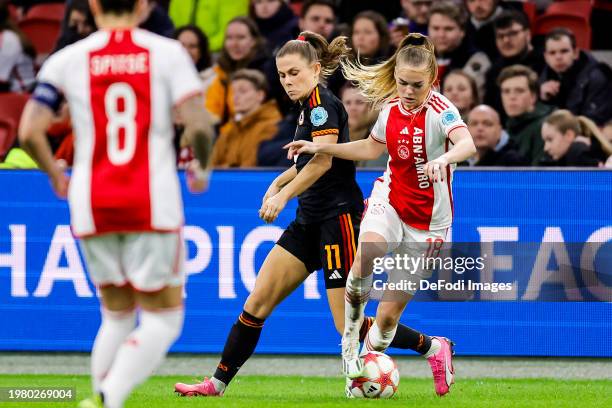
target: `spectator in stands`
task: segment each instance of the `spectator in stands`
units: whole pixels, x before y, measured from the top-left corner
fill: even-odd
[[[465,34],[466,15],[463,9],[459,7],[454,3],[449,1],[441,1],[433,4],[431,8],[428,28],[429,36],[435,47],[438,65],[438,78],[441,82],[447,73],[454,69],[461,69],[473,77],[476,81],[479,87],[483,87],[485,75],[491,64],[485,53],[476,49]]]
[[[551,107],[538,102],[537,95],[538,90],[537,81],[537,74],[530,68],[520,65],[513,65],[503,69],[498,79],[504,111],[508,118],[506,128],[510,136],[516,143],[521,154],[526,157],[531,165],[538,165],[544,157],[543,149],[544,145],[541,135],[541,129],[543,121],[552,111]]]
[[[212,67],[212,58],[210,53],[208,40],[205,34],[196,25],[189,25],[178,28],[173,35],[183,46],[189,54],[204,84],[205,93],[215,76],[215,72]]]
[[[463,71],[458,69],[455,69],[447,74],[444,79],[442,85],[442,92],[458,109],[464,121],[467,121],[468,114],[480,101],[478,88],[474,78]]]
[[[349,133],[351,141],[361,140],[369,137],[371,130],[377,119],[379,111],[373,110],[366,99],[352,83],[348,82],[342,88],[340,92],[340,98],[348,114],[348,119]],[[383,154],[379,159],[369,161],[356,163],[357,167],[385,167],[388,159],[388,154]]]
[[[257,155],[257,165],[261,167],[276,167],[287,168],[293,165],[293,161],[288,159],[286,152],[282,147],[293,140],[295,133],[295,125],[298,120],[298,116],[296,110],[290,110],[278,124],[278,130],[275,136],[269,140],[260,143]]]
[[[95,21],[90,9],[88,0],[72,0],[67,2],[66,9],[59,38],[55,46],[53,53],[73,43],[86,37],[92,33],[97,29]]]
[[[528,161],[518,152],[515,142],[502,127],[499,114],[493,109],[486,105],[479,105],[470,111],[467,120],[467,124],[474,141],[477,151],[476,155],[467,162],[473,166],[524,166],[529,165]]]
[[[595,121],[598,125],[602,125],[612,117],[612,70],[608,65],[599,62],[590,54],[577,48],[575,36],[571,31],[564,28],[557,28],[548,33],[545,39],[545,47],[544,56],[546,65],[540,77],[540,98],[547,103],[562,109],[567,109],[577,115],[584,115]]]
[[[469,14],[469,18],[466,30],[468,37],[472,38],[476,46],[484,52],[485,52],[491,61],[495,61],[499,55],[495,39],[495,33],[493,21],[504,11],[498,0],[465,0],[465,4]]]
[[[35,81],[34,66],[35,50],[26,38],[10,19],[7,1],[0,2],[0,92],[25,92],[30,91],[33,86]]]
[[[221,51],[224,43],[224,37],[228,23],[234,18],[238,16],[244,16],[248,15],[249,0],[172,0],[170,3],[169,14],[176,27],[191,24],[195,24],[206,34],[209,41],[211,52],[216,52]]]
[[[171,38],[174,33],[174,25],[167,12],[167,11],[154,0],[143,0],[144,4],[143,11],[140,17],[140,28],[147,30],[156,34]]]
[[[334,4],[331,0],[306,0],[303,4],[299,21],[299,31],[309,31],[314,32],[323,36],[328,40],[332,40],[335,28],[336,18]],[[298,32],[294,34],[297,36]]]
[[[492,107],[501,113],[503,110],[499,88],[497,85],[497,79],[502,70],[507,67],[518,64],[529,67],[538,74],[541,72],[544,62],[541,54],[535,51],[531,43],[531,35],[528,21],[523,13],[513,10],[503,12],[494,20],[495,38],[497,48],[500,54],[499,58],[494,62],[486,77],[486,82],[484,98],[484,103]],[[502,114],[502,123],[505,123],[505,115]]]
[[[330,42],[337,35],[335,3],[331,0],[305,0],[300,14],[299,25],[300,31],[309,31],[314,32],[323,36]],[[334,94],[338,95],[339,91],[346,81],[343,76],[341,70],[336,70],[327,80],[327,86]],[[276,97],[283,101],[281,104],[281,109],[287,106],[291,106],[290,101],[282,89],[278,89],[275,93]],[[300,33],[297,31],[294,38]]]
[[[354,53],[359,56],[361,63],[368,65],[378,63],[387,59],[389,55],[390,38],[387,28],[387,23],[384,17],[378,13],[373,11],[364,11],[356,16],[351,27],[351,31],[349,36]]]
[[[391,43],[392,43],[394,47],[397,47],[401,41],[408,33],[417,32],[427,36],[428,32],[429,14],[433,1],[431,0],[401,0],[402,12],[398,19],[393,20],[390,30]]]
[[[335,2],[337,20],[341,23],[346,23],[350,24],[354,19],[356,15],[364,11],[374,11],[384,16],[387,21],[391,21],[402,13],[401,0],[385,1],[359,0],[334,0]]]
[[[97,30],[96,24],[89,6],[89,0],[69,0],[66,5],[66,9],[59,38],[56,43],[53,53],[86,37],[93,32]],[[174,33],[174,26],[167,13],[163,7],[153,0],[145,0],[140,27],[154,33],[168,37],[172,37]]]
[[[542,126],[542,137],[544,141],[544,151],[553,161],[547,164],[558,166],[600,166],[612,152],[612,146],[605,138],[595,123],[584,116],[576,116],[568,110],[557,110],[546,118]]]
[[[228,120],[234,116],[233,95],[229,85],[229,77],[239,69],[245,68],[258,69],[265,74],[269,84],[279,83],[274,60],[269,55],[265,47],[265,40],[261,35],[254,21],[247,17],[236,17],[228,24],[223,48],[217,62],[213,68],[215,72],[215,76],[205,95],[207,109],[215,118],[220,126],[224,125]]]
[[[293,11],[284,0],[251,0],[250,15],[256,23],[261,33],[266,39],[266,45],[270,54],[274,56],[279,48],[286,42],[294,38],[295,33],[298,29],[298,18]]]
[[[378,112],[372,110],[365,97],[361,94],[356,86],[348,82],[341,90],[339,95],[348,115],[348,119],[349,133],[351,141],[355,141],[367,138],[377,118]]]
[[[216,167],[255,167],[257,163],[257,152],[261,141],[272,139],[278,130],[277,124],[282,118],[274,100],[266,102],[267,80],[260,71],[248,69],[237,70],[232,76],[231,85],[235,110],[234,116],[222,131],[213,149],[212,165]]]

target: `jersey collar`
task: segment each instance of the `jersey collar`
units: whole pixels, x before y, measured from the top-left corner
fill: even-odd
[[[312,109],[313,108],[321,104],[321,100],[319,88],[319,84],[318,86],[317,84],[311,93],[308,98],[306,98],[302,103],[302,107],[307,106]]]
[[[405,109],[402,104],[400,99],[398,99],[398,107],[400,111],[403,115],[410,116],[414,115],[422,110],[424,106],[426,106],[430,99],[432,95],[433,91],[432,92],[431,88],[428,94],[422,103],[418,106],[412,109]]]

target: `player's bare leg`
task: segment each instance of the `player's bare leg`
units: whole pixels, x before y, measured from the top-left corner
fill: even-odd
[[[118,349],[115,358],[109,371],[100,385],[100,390],[103,396],[104,406],[110,408],[120,408],[133,389],[148,378],[151,373],[162,361],[171,345],[180,334],[182,328],[184,313],[182,296],[183,286],[166,287],[166,288],[152,293],[134,292],[133,298],[141,308],[140,323],[128,336]]]
[[[373,232],[366,232],[360,238],[360,242],[353,265],[347,279],[345,301],[345,321],[342,342],[343,374],[350,378],[355,378],[361,375],[363,367],[359,357],[359,330],[363,322],[365,306],[369,298],[372,282],[372,266],[375,258],[384,256],[387,252],[387,243],[381,235]],[[363,243],[367,243],[367,252],[363,248]]]
[[[304,264],[297,258],[279,245],[275,245],[266,258],[257,276],[254,288],[244,305],[244,309],[231,330],[226,341],[221,360],[213,377],[196,384],[189,384],[179,383],[175,384],[175,391],[184,396],[221,396],[226,387],[255,350],[265,319],[271,314],[275,307],[299,286],[309,276]]]

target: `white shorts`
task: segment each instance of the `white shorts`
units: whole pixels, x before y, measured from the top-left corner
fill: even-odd
[[[409,263],[409,267],[394,268],[388,272],[388,282],[398,283],[415,282],[415,284],[405,284],[405,288],[412,286],[418,288],[420,279],[427,279],[432,275],[432,270],[427,268],[424,259],[438,256],[439,251],[446,239],[448,228],[427,231],[414,228],[402,221],[396,211],[390,203],[382,198],[373,196],[368,199],[368,205],[363,219],[360,225],[360,231],[359,242],[363,251],[363,246],[368,244],[363,240],[363,235],[371,231],[380,235],[387,241],[387,252],[396,255],[406,256],[417,261],[422,257],[423,262]],[[412,294],[417,290],[403,290]]]
[[[182,234],[178,232],[166,233],[152,232],[148,233],[121,233],[107,234],[80,239],[80,245],[83,251],[90,275],[94,283],[99,287],[112,285],[117,286],[122,286],[129,284],[136,290],[144,292],[153,292],[158,291],[168,286],[175,287],[185,283],[184,272],[185,250]]]

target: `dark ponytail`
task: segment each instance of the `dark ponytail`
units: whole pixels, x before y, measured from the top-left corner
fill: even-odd
[[[321,78],[324,79],[330,76],[338,67],[342,59],[348,57],[350,53],[350,49],[347,45],[347,37],[341,36],[337,37],[330,43],[321,35],[308,31],[304,31],[299,34],[298,39],[287,41],[277,54],[276,58],[291,54],[299,54],[310,63],[317,62],[321,63]]]

